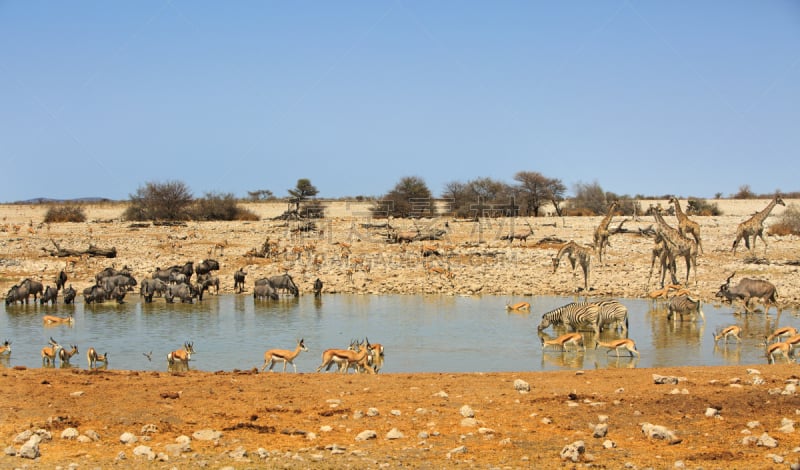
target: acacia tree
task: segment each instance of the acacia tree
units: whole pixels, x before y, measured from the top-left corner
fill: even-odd
[[[412,212],[412,199],[431,199],[431,192],[423,179],[415,176],[408,176],[402,178],[391,191],[382,197],[382,201],[391,201],[392,205],[390,215],[397,217],[408,217]],[[373,212],[385,210],[385,207],[372,207]]]
[[[319,191],[315,186],[311,184],[310,179],[302,178],[297,181],[296,187],[293,189],[289,189],[288,191],[293,200],[296,205],[296,211],[300,212],[300,204],[308,198],[316,196]]]
[[[139,187],[135,193],[130,195],[130,205],[126,210],[124,216],[127,220],[166,220],[170,221],[187,220],[191,218],[191,207],[194,200],[193,196],[186,184],[180,181],[169,181],[164,183],[148,182],[143,187]]]
[[[552,201],[556,209],[560,214],[560,209],[557,204],[563,198],[563,194],[566,188],[560,180],[553,178],[548,178],[538,172],[520,171],[514,177],[515,181],[519,182],[517,189],[522,195],[527,205],[528,213],[534,216],[538,216],[540,208],[544,205],[545,202]]]

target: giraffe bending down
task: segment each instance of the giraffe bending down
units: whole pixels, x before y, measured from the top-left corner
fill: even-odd
[[[618,201],[613,201],[609,206],[607,213],[602,220],[594,232],[594,246],[597,250],[600,262],[603,263],[603,253],[606,246],[610,246],[609,240],[610,235],[608,227],[614,215],[614,211],[618,208]]]
[[[679,256],[685,259],[687,271],[685,283],[688,285],[689,277],[693,266],[694,272],[695,284],[697,284],[697,243],[693,240],[685,237],[678,232],[678,230],[668,225],[664,220],[660,212],[660,207],[653,211],[658,226],[658,230],[666,241],[668,249],[671,250],[673,256],[677,258]]]
[[[675,256],[666,240],[660,232],[656,232],[654,245],[652,249],[651,258],[651,265],[647,282],[649,288],[649,283],[652,276],[656,259],[659,259],[660,271],[660,284],[663,289],[666,272],[670,272],[672,284],[674,285],[679,283],[676,276],[676,269]]]
[[[764,221],[777,204],[785,206],[784,202],[778,194],[770,202],[765,209],[755,214],[747,220],[739,224],[737,228],[736,237],[733,243],[732,248],[734,256],[738,245],[744,238],[745,247],[753,253],[755,247],[756,237],[760,237],[764,245],[765,255],[767,250],[767,243],[763,235]],[[750,238],[752,238],[752,248],[750,244]]]
[[[700,227],[698,223],[690,219],[682,210],[679,202],[677,198],[674,196],[670,198],[669,203],[673,205],[675,209],[675,215],[678,221],[678,231],[684,236],[688,236],[690,233],[697,243],[699,252],[703,252],[702,244],[700,236]]]
[[[592,249],[588,247],[583,247],[572,241],[570,241],[559,249],[558,254],[552,259],[553,265],[553,273],[555,273],[560,263],[561,258],[566,254],[571,264],[574,276],[577,262],[581,265],[584,275],[584,290],[588,290],[588,281]]]

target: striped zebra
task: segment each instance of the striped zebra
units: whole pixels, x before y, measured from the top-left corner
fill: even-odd
[[[668,311],[667,320],[672,320],[676,314],[680,315],[682,322],[685,315],[694,316],[696,313],[705,323],[705,317],[702,308],[702,304],[699,299],[695,299],[688,295],[684,294],[679,296],[672,297],[668,305]]]
[[[538,327],[538,331],[541,331],[552,325],[566,325],[574,331],[578,331],[582,328],[590,328],[594,331],[596,335],[599,334],[599,326],[598,321],[600,307],[594,303],[581,302],[583,303],[571,303],[555,309],[544,314],[541,322]]]
[[[604,330],[606,326],[610,326],[615,330],[620,327],[627,337],[628,325],[628,308],[616,300],[603,300],[594,303],[599,306],[599,317],[598,321],[599,325],[599,330]]]

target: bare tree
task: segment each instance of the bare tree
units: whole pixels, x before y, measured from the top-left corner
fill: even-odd
[[[191,207],[194,200],[193,196],[186,184],[180,181],[171,181],[163,183],[149,182],[143,187],[138,188],[135,194],[130,195],[130,205],[125,212],[125,218],[129,220],[165,220],[176,221],[189,219]]]
[[[557,204],[562,198],[565,188],[563,184],[560,180],[546,177],[538,172],[521,171],[514,176],[514,180],[520,183],[517,187],[526,204],[529,215],[538,216],[541,207],[547,202],[552,201],[558,213],[560,209]]]

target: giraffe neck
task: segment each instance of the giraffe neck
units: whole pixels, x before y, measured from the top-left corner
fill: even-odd
[[[758,213],[753,216],[752,221],[755,223],[761,224],[766,218],[774,208],[777,203],[777,198],[773,198],[765,209]]]
[[[684,220],[686,217],[685,213],[682,210],[679,201],[676,199],[674,199],[674,204],[676,216],[679,220]]]

